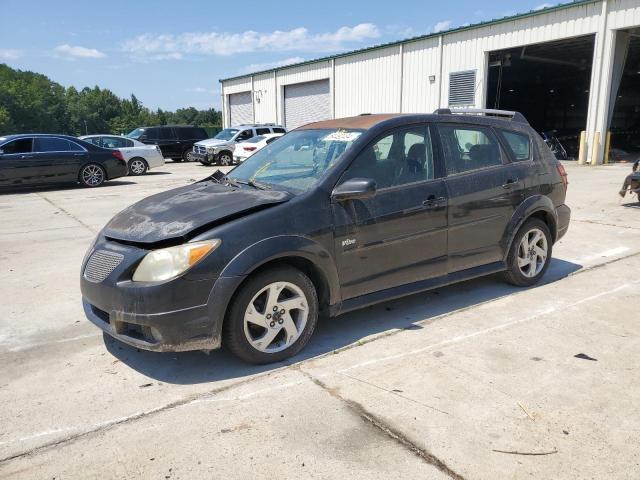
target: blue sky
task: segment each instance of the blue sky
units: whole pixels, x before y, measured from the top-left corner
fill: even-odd
[[[150,0],[97,2],[64,0],[0,0],[2,24],[0,31],[0,61],[16,68],[39,72],[66,86],[73,85],[79,88],[96,85],[113,90],[118,96],[128,96],[133,92],[147,107],[169,109],[191,106],[201,109],[220,106],[219,79],[293,62],[305,60],[522,12],[551,5],[541,0],[492,0],[488,2],[465,0],[430,2],[417,0],[371,1],[324,0],[219,2],[199,0],[166,1]]]

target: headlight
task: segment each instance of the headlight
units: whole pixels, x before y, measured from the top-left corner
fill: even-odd
[[[210,253],[220,246],[221,240],[216,239],[206,241],[190,243],[173,247],[155,250],[146,255],[136,269],[133,276],[133,281],[140,282],[159,282],[173,278],[183,273],[196,264]]]

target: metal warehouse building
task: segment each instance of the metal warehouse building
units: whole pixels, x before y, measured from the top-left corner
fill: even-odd
[[[581,0],[571,3],[464,27],[251,74],[221,80],[224,126],[246,123],[281,123],[290,129],[312,121],[371,113],[404,112],[431,112],[438,108],[457,107],[496,108],[521,111],[539,132],[554,131],[572,156],[594,163],[602,163],[608,145],[627,150],[640,150],[640,0]]]

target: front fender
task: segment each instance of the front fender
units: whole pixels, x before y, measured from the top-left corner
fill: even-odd
[[[282,235],[262,240],[246,248],[230,261],[221,273],[220,277],[233,277],[246,276],[261,266],[269,262],[280,258],[293,257],[303,258],[313,263],[319,270],[326,280],[329,290],[329,303],[332,305],[340,302],[339,279],[335,262],[331,254],[318,242],[307,237],[294,235]]]
[[[213,337],[211,341],[213,348],[219,347],[221,343],[222,326],[230,303],[233,296],[247,276],[261,266],[270,261],[288,257],[294,257],[303,258],[312,262],[325,277],[329,290],[329,304],[334,305],[340,302],[339,282],[335,263],[328,251],[317,242],[306,237],[285,235],[268,238],[260,241],[246,248],[232,259],[225,267],[216,281],[208,298],[208,313],[212,323]]]
[[[552,202],[548,197],[541,195],[534,195],[526,199],[521,203],[512,216],[505,229],[501,243],[503,247],[504,257],[505,262],[515,236],[519,229],[530,216],[538,212],[544,212],[547,220],[550,224],[550,228],[554,244],[557,236],[557,215],[556,210]]]

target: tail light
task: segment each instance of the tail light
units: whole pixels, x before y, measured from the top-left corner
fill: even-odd
[[[111,152],[114,157],[123,162],[125,162],[125,160],[122,154],[119,150],[114,150]]]
[[[568,186],[568,175],[563,165],[559,162],[556,163],[558,172],[561,177],[562,182],[564,186],[565,190],[567,190]]]
[[[242,148],[246,151],[254,151],[258,148],[256,147],[244,147]]]

